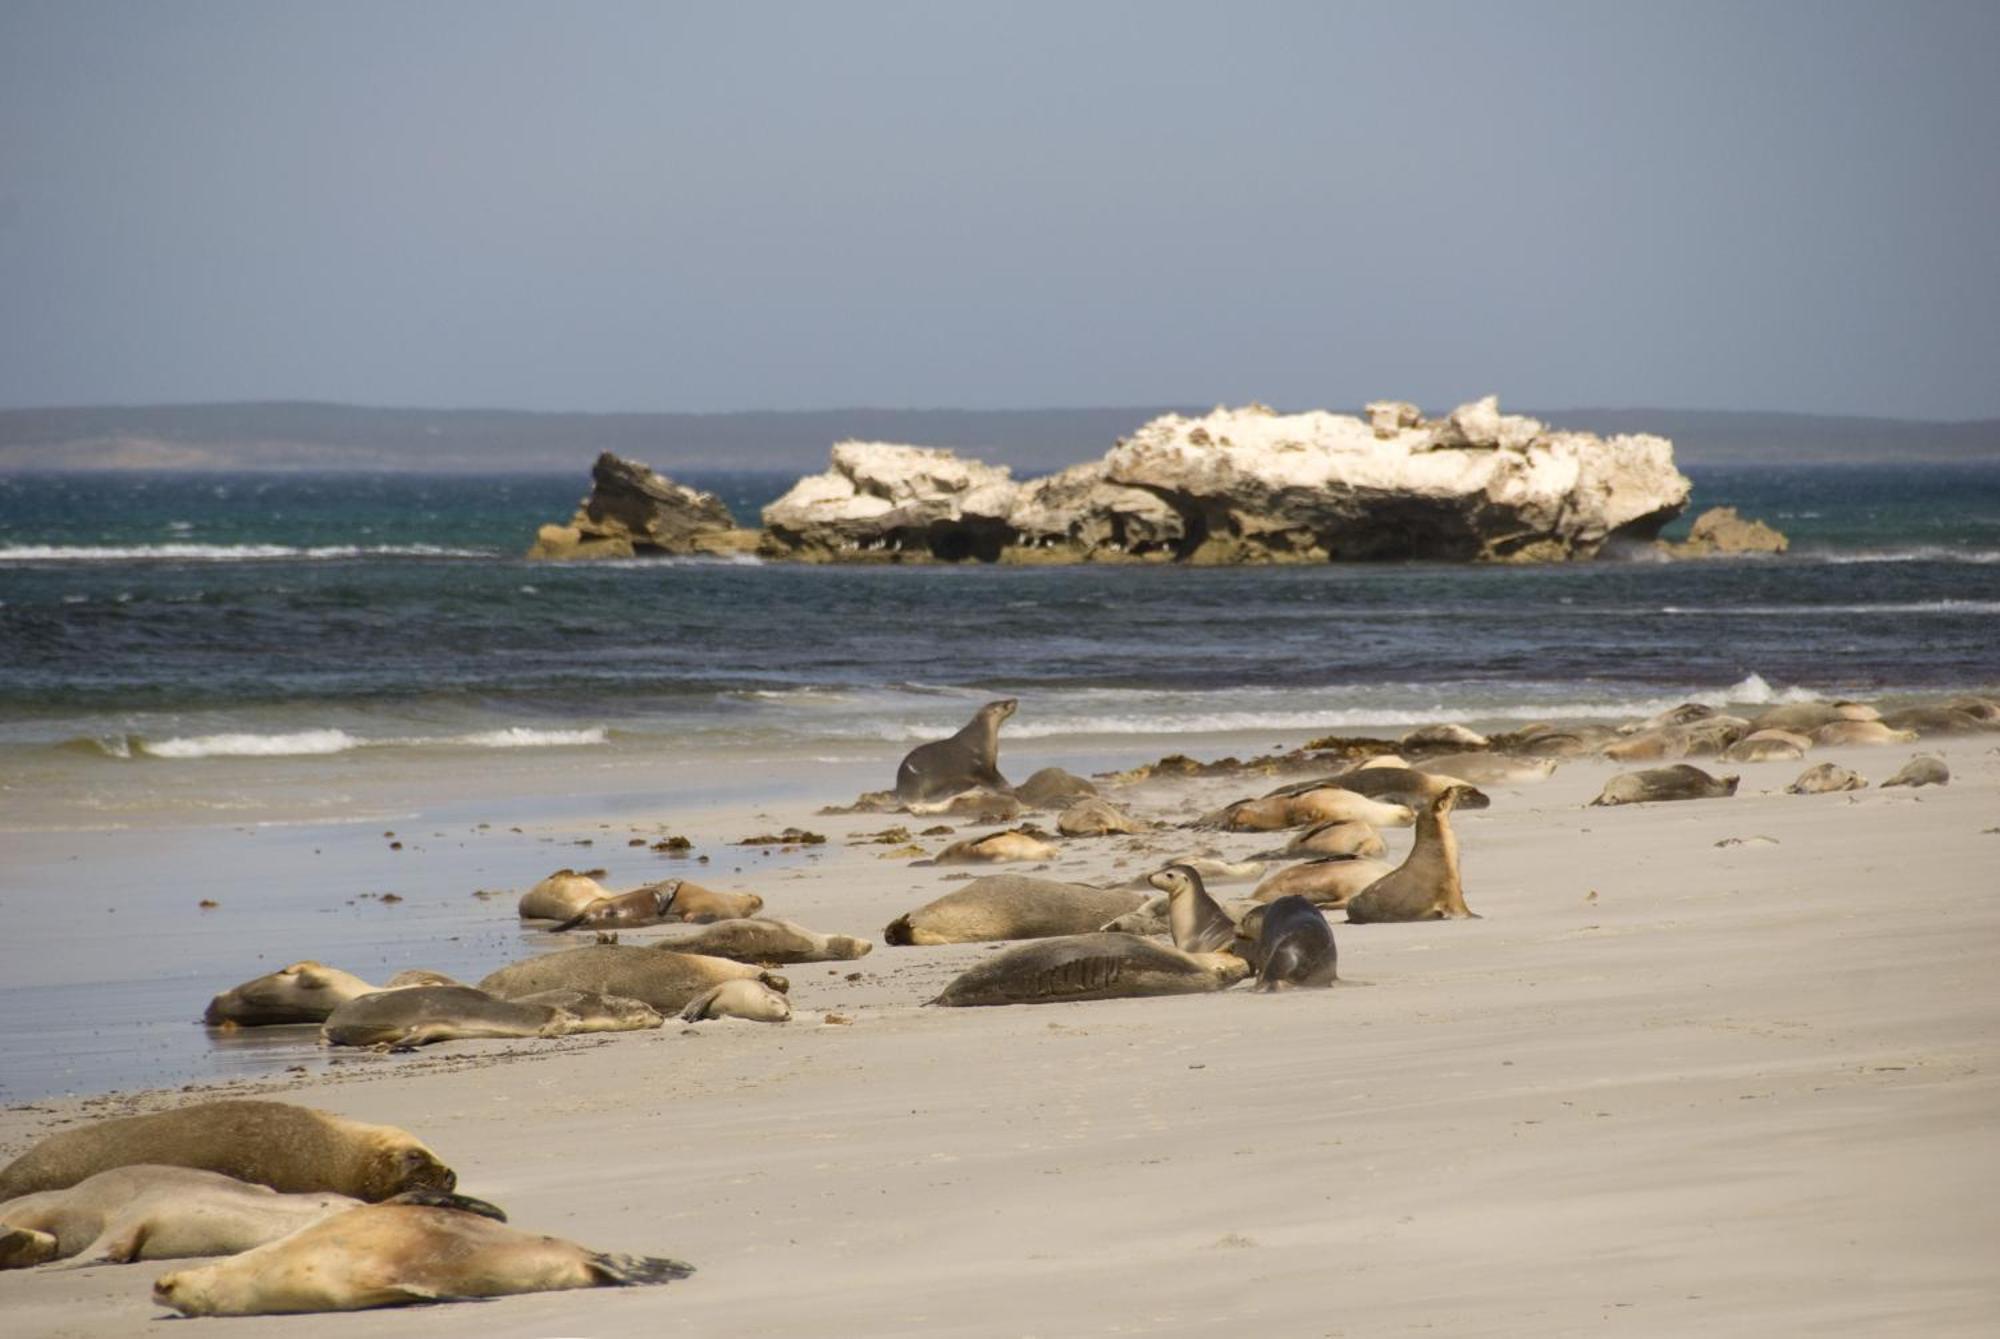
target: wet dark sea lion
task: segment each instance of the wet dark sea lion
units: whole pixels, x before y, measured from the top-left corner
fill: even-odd
[[[999,728],[1017,709],[1016,699],[1002,699],[982,706],[967,725],[950,738],[921,745],[905,756],[898,768],[895,790],[896,798],[904,805],[939,801],[968,790],[986,788],[1008,794],[1012,789],[998,770]]]
[[[1333,931],[1324,914],[1303,896],[1286,896],[1273,901],[1255,913],[1259,919],[1255,957],[1257,976],[1255,991],[1266,992],[1295,987],[1323,987],[1333,985],[1337,979],[1337,952]]]

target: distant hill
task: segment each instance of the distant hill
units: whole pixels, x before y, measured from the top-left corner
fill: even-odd
[[[95,469],[582,472],[599,451],[608,449],[668,471],[693,466],[809,472],[824,467],[828,446],[844,437],[948,446],[1033,475],[1101,455],[1117,439],[1162,412],[1201,412],[1188,406],[1026,410],[866,409],[714,414],[638,413],[599,414],[375,408],[304,402],[0,410],[0,472]],[[1770,413],[1628,409],[1530,411],[1554,425],[1602,433],[1653,432],[1672,439],[1682,464],[2000,459],[2000,420],[1948,423]]]

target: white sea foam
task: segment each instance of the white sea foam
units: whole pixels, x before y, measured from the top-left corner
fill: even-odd
[[[1835,565],[1885,563],[1930,562],[1976,564],[2000,564],[2000,550],[1947,548],[1940,546],[1920,546],[1904,549],[1805,552],[1794,556]]]
[[[358,546],[352,545],[306,547],[266,544],[219,545],[184,543],[111,546],[14,545],[0,546],[0,563],[82,563],[136,561],[190,561],[213,562],[287,560],[328,560],[372,557],[493,557],[493,551],[424,544]]]
[[[603,727],[563,730],[539,730],[522,727],[508,728],[440,739],[412,739],[387,741],[402,744],[452,744],[488,748],[546,747],[599,745],[608,742],[608,733]]]
[[[1812,617],[1834,614],[1905,613],[1944,613],[1955,614],[2000,612],[2000,601],[1945,600],[1882,603],[1704,607],[1662,606],[1658,611],[1663,614],[1712,616],[1749,615],[1768,617]]]
[[[182,760],[217,757],[325,756],[363,749],[450,747],[499,749],[596,746],[609,742],[605,727],[574,729],[507,728],[449,736],[404,736],[384,738],[361,738],[334,727],[286,733],[222,733],[152,741],[135,737],[93,740],[94,744],[109,757],[128,758],[137,753],[159,759]]]
[[[339,729],[319,729],[282,734],[226,733],[153,741],[137,740],[138,750],[153,757],[168,759],[188,759],[216,757],[327,755],[341,753],[360,746],[362,741]]]

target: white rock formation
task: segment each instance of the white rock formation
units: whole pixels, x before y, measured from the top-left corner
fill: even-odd
[[[883,557],[995,558],[1008,539],[1006,520],[1019,490],[1008,469],[962,458],[950,450],[893,444],[846,441],[833,447],[829,471],[805,478],[763,511],[767,552],[820,560]]]

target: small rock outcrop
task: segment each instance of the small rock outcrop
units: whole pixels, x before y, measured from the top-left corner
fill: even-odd
[[[1754,554],[1776,555],[1785,553],[1789,546],[1788,538],[1780,531],[1760,521],[1741,517],[1734,507],[1714,507],[1703,512],[1693,522],[1687,540],[1678,543],[1662,542],[1659,547],[1668,556],[1678,558],[1747,555]]]
[[[681,485],[641,464],[604,451],[597,459],[592,470],[592,489],[567,525],[543,525],[528,557],[558,560],[664,555],[720,555],[749,552],[758,541],[755,533],[739,529],[726,506],[713,494]]]
[[[1012,536],[1006,519],[1019,490],[1008,469],[965,459],[946,449],[850,441],[835,445],[827,472],[806,478],[762,511],[765,530],[762,548],[767,554],[811,561],[997,560]]]

